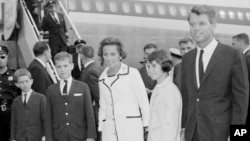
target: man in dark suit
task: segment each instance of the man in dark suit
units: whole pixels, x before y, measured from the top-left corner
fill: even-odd
[[[151,43],[147,44],[144,47],[144,60],[141,62],[139,62],[143,64],[143,67],[140,68],[139,71],[143,80],[145,87],[146,87],[149,100],[150,100],[151,95],[154,88],[157,82],[153,80],[152,79],[149,75],[148,72],[146,64],[147,58],[149,54],[156,50],[157,50],[157,46],[155,44]]]
[[[72,77],[77,80],[80,80],[81,72],[81,71],[83,64],[81,60],[80,55],[79,56],[81,48],[85,46],[86,44],[86,42],[84,40],[80,39],[79,39],[75,41],[74,44],[74,45],[76,49],[76,53],[72,54],[74,67],[72,71]]]
[[[42,24],[42,26],[41,26],[44,31],[49,31],[49,43],[51,50],[52,56],[53,56],[57,53],[63,51],[67,51],[68,47],[68,35],[66,26],[64,18],[62,14],[56,12],[56,2],[51,0],[47,2],[48,3],[44,6],[48,9],[48,12],[46,16],[44,16]]]
[[[241,52],[243,52],[243,54],[245,57],[247,65],[248,71],[248,79],[250,84],[250,53],[249,40],[249,36],[245,33],[241,33],[239,34],[238,34],[232,37],[232,46],[238,49],[240,49]],[[248,105],[248,114],[246,122],[246,125],[250,125],[250,108]],[[250,98],[249,101],[250,103]]]
[[[26,69],[20,69],[15,72],[14,77],[16,83],[15,84],[21,89],[22,93],[22,95],[16,98],[13,102],[11,120],[11,141],[45,141],[45,107],[46,97],[43,95],[32,90],[31,86],[33,82],[30,72]]]
[[[54,58],[56,68],[60,78],[61,78],[60,82],[49,87],[47,91],[46,114],[46,119],[47,123],[46,130],[46,141],[93,141],[96,137],[96,131],[94,115],[93,108],[91,100],[91,96],[88,85],[86,83],[75,80],[71,77],[71,72],[73,68],[72,58],[71,54],[64,52],[59,52]]]
[[[48,63],[51,57],[51,52],[48,44],[44,42],[40,41],[39,41],[34,45],[33,50],[33,52],[36,57],[31,63],[28,68],[28,69],[30,72],[34,81],[32,87],[33,90],[37,92],[45,95],[48,87],[53,84],[53,83],[45,67],[46,67],[46,63]]]
[[[82,49],[81,48],[80,54],[82,62],[84,65],[81,75],[81,76],[80,80],[88,84],[89,88],[90,88],[91,96],[93,104],[94,111],[95,115],[96,123],[97,124],[98,119],[99,101],[100,96],[99,95],[99,90],[98,79],[102,71],[102,69],[94,60],[94,51],[93,47],[89,46],[80,45]]]
[[[245,124],[247,113],[249,90],[249,86],[247,78],[247,68],[242,54],[237,50],[231,47],[218,42],[214,37],[214,32],[216,25],[216,13],[214,9],[206,5],[197,5],[192,8],[188,18],[191,35],[197,45],[197,48],[190,51],[183,56],[182,65],[182,95],[188,97],[183,97],[184,106],[188,113],[185,129],[185,141],[226,141],[229,136],[229,129],[230,124]]]

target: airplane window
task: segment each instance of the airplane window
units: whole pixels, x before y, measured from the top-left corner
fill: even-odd
[[[146,5],[148,14],[152,15],[153,13],[154,15],[154,8],[152,4],[148,4]]]
[[[177,15],[177,11],[175,6],[170,6],[169,9],[169,11],[172,16],[176,16]]]
[[[187,17],[187,11],[186,7],[180,7],[180,11],[181,15],[185,17],[186,15]]]
[[[101,0],[97,0],[96,3],[96,7],[97,11],[100,11],[98,12],[103,11],[104,11],[104,2]]]
[[[160,15],[165,15],[166,13],[165,6],[163,5],[158,5],[158,11]]]
[[[118,10],[118,8],[116,7],[118,7],[116,2],[114,1],[110,1],[109,3],[110,11],[113,12],[117,12]]]
[[[229,11],[228,15],[229,13],[229,18],[231,19],[235,19],[235,15],[233,11]]]
[[[69,0],[68,2],[68,6],[70,10],[75,10],[76,8],[76,0]]]
[[[82,6],[83,10],[88,11],[92,10],[91,9],[90,1],[88,0],[82,0]]]
[[[127,2],[123,2],[122,5],[123,12],[128,13],[130,12],[130,4]]]
[[[239,20],[243,20],[244,18],[243,13],[239,11],[237,12],[238,18]]]
[[[247,18],[250,22],[250,12],[247,12],[246,15]]]
[[[135,3],[135,11],[137,14],[141,14],[143,12],[142,5],[139,3]]]
[[[226,12],[224,10],[220,10],[219,12],[221,19],[225,19],[226,17]]]

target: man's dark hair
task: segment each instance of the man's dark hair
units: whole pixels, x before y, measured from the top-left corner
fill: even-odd
[[[186,44],[190,42],[190,43],[194,44],[194,41],[190,38],[184,38],[179,41],[179,45],[182,44]]]
[[[92,46],[85,46],[81,48],[80,53],[84,55],[85,57],[89,58],[93,58],[94,56],[94,50]]]
[[[36,42],[33,48],[33,52],[36,57],[42,55],[45,51],[49,49],[49,45],[45,42],[41,41],[37,41],[39,42]]]
[[[155,44],[151,43],[147,44],[144,46],[144,52],[147,48],[148,49],[154,48],[157,49],[157,46]]]
[[[232,37],[232,39],[235,39],[244,41],[245,45],[249,45],[249,36],[245,33],[242,33],[238,34]]]

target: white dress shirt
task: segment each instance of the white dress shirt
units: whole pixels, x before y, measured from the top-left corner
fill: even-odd
[[[27,104],[29,99],[32,92],[32,89],[26,93],[22,92],[22,102],[24,103],[25,98],[25,94],[27,94],[26,97],[26,104]]]
[[[196,79],[198,88],[200,87],[199,74],[199,59],[201,48],[204,52],[203,53],[202,59],[203,63],[204,73],[205,74],[206,69],[213,53],[216,48],[218,44],[218,40],[217,42],[214,38],[207,46],[202,49],[203,48],[197,47],[196,62],[195,68],[196,70]]]
[[[73,78],[72,80],[72,77],[68,77],[70,78],[66,79],[67,81],[67,96],[69,93],[72,82]],[[63,79],[61,79],[60,82],[60,89],[62,96],[63,94],[63,89],[65,85],[65,83]]]

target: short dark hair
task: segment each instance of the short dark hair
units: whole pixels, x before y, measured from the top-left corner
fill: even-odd
[[[238,34],[232,37],[232,39],[235,39],[244,41],[245,45],[249,45],[249,36],[245,33],[242,33]]]
[[[85,57],[89,58],[93,58],[94,56],[94,50],[92,46],[85,46],[81,48],[80,53],[84,55]]]
[[[148,62],[151,63],[154,61],[156,61],[162,68],[163,72],[168,72],[172,69],[173,65],[172,58],[169,51],[162,49],[154,51],[148,55]]]
[[[153,48],[157,49],[157,46],[155,44],[151,43],[147,44],[144,46],[144,53],[146,49],[150,49]]]
[[[190,38],[186,37],[188,38],[184,38],[180,40],[179,41],[179,45],[182,44],[186,44],[190,42],[190,43],[194,44],[194,41]]]
[[[36,42],[33,48],[33,52],[36,57],[42,55],[45,51],[49,49],[49,45],[45,42],[41,41],[37,41],[39,42]]]
[[[69,63],[73,63],[72,59],[72,55],[66,52],[61,52],[57,53],[54,57],[54,62],[58,61],[62,61],[66,59],[70,60],[69,61]]]
[[[98,51],[98,55],[101,59],[101,61],[104,61],[103,54],[103,50],[104,46],[109,45],[116,45],[117,47],[117,49],[119,53],[121,58],[124,59],[125,59],[127,55],[123,48],[123,44],[122,43],[118,38],[111,37],[107,37],[105,38],[100,42],[100,46]]]
[[[211,6],[205,5],[196,5],[191,8],[191,13],[190,11],[188,18],[188,22],[190,19],[190,15],[193,13],[197,15],[201,15],[204,14],[208,16],[210,23],[212,23],[216,22],[216,12]]]
[[[17,70],[14,72],[14,81],[17,82],[18,78],[22,76],[28,76],[31,80],[32,78],[32,76],[30,72],[25,68],[21,68]]]

